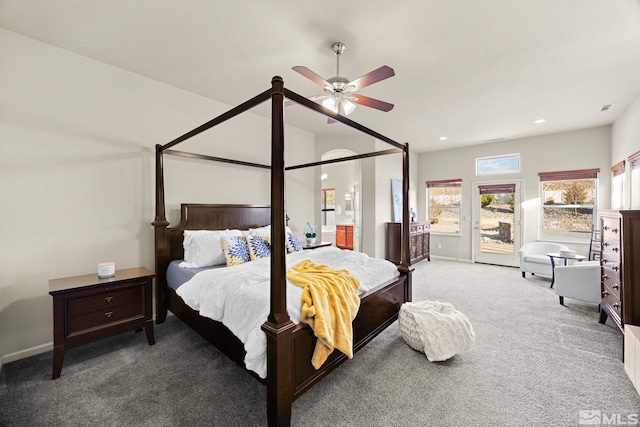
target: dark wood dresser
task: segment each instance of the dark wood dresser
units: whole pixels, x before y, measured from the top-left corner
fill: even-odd
[[[610,211],[600,211],[601,248],[602,302],[599,322],[604,324],[608,318],[612,320],[615,326],[624,334],[624,324],[640,325],[640,210],[632,210]]]
[[[52,379],[58,378],[61,373],[64,357],[65,349],[77,346],[120,333],[132,330],[144,328],[149,346],[155,344],[152,316],[152,282],[155,274],[143,267],[117,270],[114,277],[101,279],[95,274],[49,280],[49,293],[53,298],[54,347],[53,356],[53,370]]]
[[[415,221],[410,223],[410,263],[414,264],[424,259],[430,260],[430,230],[428,222]],[[401,228],[402,224],[398,222],[386,222],[386,259],[396,264],[400,264],[401,258]]]

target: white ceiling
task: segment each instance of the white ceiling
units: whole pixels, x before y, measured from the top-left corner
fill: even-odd
[[[234,106],[269,88],[272,76],[281,75],[287,88],[305,96],[321,94],[320,88],[290,68],[302,64],[326,79],[335,75],[336,63],[330,45],[338,40],[347,46],[341,59],[340,74],[352,80],[384,64],[394,68],[396,76],[362,89],[361,94],[396,104],[388,114],[361,106],[349,117],[399,142],[409,142],[413,150],[422,152],[476,144],[499,138],[508,139],[611,124],[640,93],[640,0],[348,0],[187,0],[0,0],[0,27]],[[327,125],[325,119],[299,106],[286,108],[287,122],[319,133],[345,133],[346,127],[340,124]],[[610,112],[600,113],[603,104],[616,104]],[[547,120],[542,125],[532,123],[541,117]]]

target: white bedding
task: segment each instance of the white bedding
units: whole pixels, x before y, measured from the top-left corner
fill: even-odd
[[[266,378],[266,336],[260,327],[268,318],[270,302],[270,258],[264,258],[232,267],[202,271],[178,288],[177,293],[192,309],[199,311],[201,315],[221,322],[243,342],[246,351],[245,366],[256,373],[262,378]],[[326,247],[313,250],[306,250],[286,255],[287,269],[305,259],[310,259],[316,263],[326,265],[333,269],[346,269],[360,280],[359,294],[363,293],[386,281],[393,279],[398,276],[397,267],[388,261],[372,258],[363,253],[341,250],[334,247]],[[301,299],[302,289],[287,281],[287,307],[290,318],[295,324],[300,322]]]

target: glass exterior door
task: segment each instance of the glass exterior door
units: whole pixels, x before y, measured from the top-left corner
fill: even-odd
[[[520,228],[519,189],[518,183],[502,183],[498,184],[479,184],[474,187],[475,197],[474,220],[475,262],[511,266],[519,266],[519,261],[517,251],[520,246]]]

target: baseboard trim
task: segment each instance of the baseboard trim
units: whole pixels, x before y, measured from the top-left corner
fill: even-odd
[[[430,258],[437,259],[452,261],[464,262],[469,263],[475,263],[471,260],[467,259],[463,259],[451,257],[441,256],[434,255],[430,255]]]
[[[41,345],[22,350],[2,356],[0,363],[0,367],[4,363],[8,363],[25,358],[49,351],[53,350],[53,342],[49,342]]]

